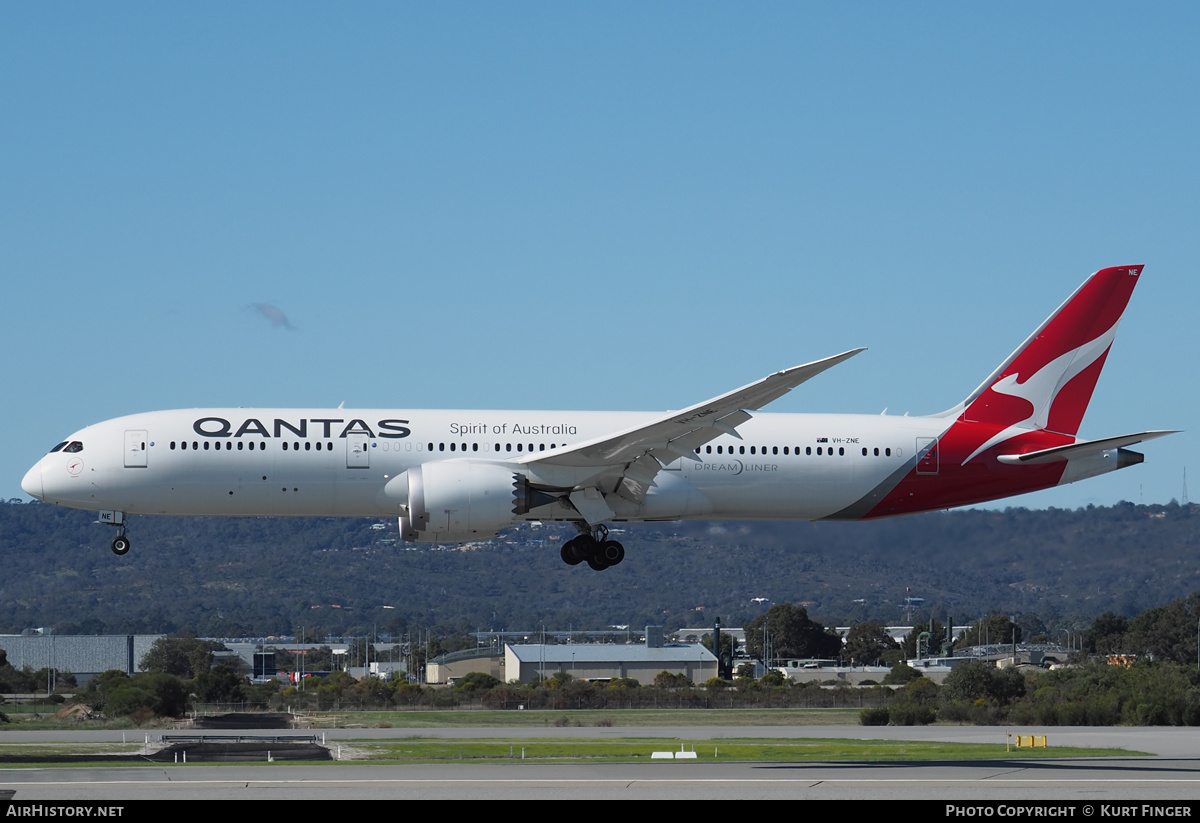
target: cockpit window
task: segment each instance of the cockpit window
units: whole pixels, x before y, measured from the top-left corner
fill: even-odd
[[[68,441],[63,441],[51,449],[49,453],[55,453],[61,450],[68,445]]]
[[[75,453],[83,451],[83,445],[81,441],[72,441],[62,450],[66,453]]]

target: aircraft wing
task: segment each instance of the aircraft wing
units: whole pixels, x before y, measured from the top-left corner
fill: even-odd
[[[752,417],[748,411],[757,410],[787,393],[807,380],[865,350],[860,348],[781,371],[735,390],[679,411],[665,413],[660,417],[644,424],[549,453],[530,454],[516,461],[548,476],[556,475],[555,468],[594,470],[588,475],[598,481],[587,485],[604,493],[615,491],[628,499],[640,502],[661,467],[682,458],[698,460],[693,450],[723,434],[737,436],[736,427]]]

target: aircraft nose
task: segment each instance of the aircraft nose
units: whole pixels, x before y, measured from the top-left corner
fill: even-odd
[[[21,487],[25,493],[36,499],[43,500],[42,468],[39,462],[27,472],[21,483]]]

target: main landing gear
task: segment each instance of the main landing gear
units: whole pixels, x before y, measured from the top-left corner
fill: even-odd
[[[582,533],[564,544],[561,550],[561,559],[570,566],[585,562],[595,571],[601,571],[611,566],[621,563],[625,555],[625,550],[620,542],[608,539],[608,530],[603,524],[589,528],[581,524],[577,524]]]

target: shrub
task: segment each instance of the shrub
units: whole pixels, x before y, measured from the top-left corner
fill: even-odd
[[[885,726],[889,724],[890,720],[890,712],[888,708],[881,707],[879,708],[865,708],[860,711],[860,725],[865,726]]]
[[[932,707],[909,703],[901,703],[892,707],[890,711],[892,725],[904,726],[927,725],[933,722],[936,718],[936,714]]]
[[[901,661],[895,664],[883,680],[884,684],[891,685],[903,685],[924,676],[920,671],[910,666],[905,661]]]

